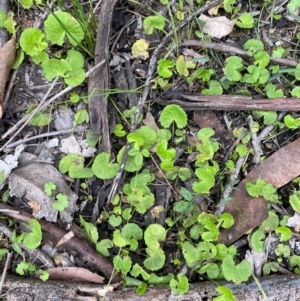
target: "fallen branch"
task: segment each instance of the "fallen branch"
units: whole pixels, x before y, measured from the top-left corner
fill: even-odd
[[[150,286],[143,295],[137,295],[134,288],[124,288],[120,290],[112,291],[113,286],[75,283],[51,280],[44,282],[37,279],[24,279],[12,276],[8,276],[5,285],[8,290],[5,296],[7,301],[25,300],[24,297],[28,297],[28,291],[30,291],[30,300],[46,300],[55,298],[58,300],[78,300],[83,301],[96,300],[91,297],[85,297],[81,294],[86,293],[90,296],[97,296],[98,300],[113,301],[146,301],[150,300],[163,301],[167,300],[171,301],[188,300],[200,301],[207,300],[211,300],[217,296],[216,289],[216,285],[212,282],[203,282],[191,284],[189,290],[185,295],[181,296],[172,293],[168,285],[162,285]],[[268,299],[266,300],[282,300],[297,301],[300,294],[300,275],[289,274],[291,275],[275,275],[267,277],[257,278]],[[238,301],[265,301],[260,289],[257,285],[254,280],[239,285],[235,285],[224,281],[218,281],[218,285],[223,285],[231,289]],[[98,298],[102,295],[104,298]]]
[[[192,110],[208,109],[217,110],[259,110],[282,111],[300,111],[300,100],[297,98],[285,98],[263,99],[253,99],[250,97],[241,96],[237,95],[225,95],[211,96],[194,94],[190,94],[182,92],[178,92],[176,97],[171,97],[169,98],[157,97],[156,102],[164,106],[170,104],[177,104],[187,111]]]

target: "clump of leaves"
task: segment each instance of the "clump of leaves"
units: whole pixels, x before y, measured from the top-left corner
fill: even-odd
[[[270,183],[266,183],[263,179],[258,179],[255,184],[250,182],[247,182],[245,187],[249,195],[253,196],[254,197],[262,196],[265,199],[271,202],[277,203],[279,200],[277,192],[276,194],[277,189],[271,184]]]
[[[65,41],[65,37],[72,46],[76,46],[84,39],[84,32],[80,24],[70,13],[64,12],[54,12],[48,16],[45,22],[45,33],[41,30],[34,28],[28,28],[23,31],[20,38],[20,45],[23,51],[32,57],[33,61],[37,64],[41,64],[46,78],[49,81],[58,76],[62,77],[67,85],[74,87],[81,84],[85,78],[85,72],[83,68],[84,64],[84,56],[78,51],[73,49],[68,51],[65,58],[50,58],[46,51],[48,48],[48,41],[54,45],[58,45],[61,46]]]
[[[55,192],[55,201],[52,205],[52,207],[54,210],[61,211],[68,207],[69,203],[68,196],[59,192],[57,194],[56,188],[57,188],[56,184],[50,181],[44,185],[44,191],[47,196],[52,196]]]

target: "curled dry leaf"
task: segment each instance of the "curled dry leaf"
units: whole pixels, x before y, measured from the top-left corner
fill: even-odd
[[[58,267],[54,268],[46,269],[49,274],[49,278],[53,280],[68,280],[85,281],[97,283],[103,283],[104,278],[94,273],[93,273],[88,270],[84,268],[72,267]]]
[[[208,34],[210,36],[216,38],[221,38],[231,33],[236,22],[236,19],[232,20],[230,20],[223,16],[221,17],[217,17],[211,18],[205,15],[201,14],[199,18],[201,20],[206,22],[204,26],[203,27],[203,32]]]
[[[23,197],[29,201],[37,201],[40,205],[40,210],[36,212],[33,212],[33,216],[38,219],[45,218],[46,220],[55,222],[57,219],[58,212],[52,208],[52,205],[55,201],[55,196],[47,196],[44,192],[44,185],[50,181],[56,184],[57,191],[67,196],[69,204],[64,210],[60,212],[60,218],[69,223],[72,221],[72,215],[75,209],[75,204],[78,196],[69,188],[60,172],[50,164],[44,163],[31,163],[12,171],[9,178],[9,187],[11,196]]]
[[[234,225],[230,228],[222,231],[219,238],[219,242],[229,245],[243,235],[249,230],[258,226],[268,217],[268,202],[261,197],[256,198],[249,195],[246,190],[245,186],[248,181],[255,182],[259,178],[272,185],[277,188],[281,187],[289,182],[300,174],[300,137],[297,140],[281,148],[276,152],[265,160],[253,168],[244,180],[242,180],[234,190],[231,201],[226,205],[225,212],[230,213],[233,217],[235,221]]]
[[[5,93],[6,82],[8,81],[9,74],[14,61],[15,56],[16,44],[16,36],[14,35],[11,40],[8,41],[0,50],[0,118],[1,120],[3,114],[3,110],[2,105]]]

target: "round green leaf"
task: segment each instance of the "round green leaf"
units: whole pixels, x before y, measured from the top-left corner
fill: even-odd
[[[92,166],[92,170],[97,177],[101,179],[110,179],[116,176],[117,173],[119,168],[119,164],[115,163],[111,163],[109,162],[110,156],[108,153],[103,152],[103,153],[97,155],[94,161]]]
[[[62,46],[66,35],[68,39],[73,46],[77,46],[84,38],[84,32],[80,24],[70,13],[58,11],[50,14],[44,23],[45,30],[47,39],[53,44],[56,44]]]
[[[168,128],[172,123],[173,122],[175,122],[178,128],[184,128],[187,124],[187,116],[185,112],[180,106],[175,104],[170,104],[172,105],[167,105],[163,110],[162,112],[159,120],[161,124],[164,128]]]

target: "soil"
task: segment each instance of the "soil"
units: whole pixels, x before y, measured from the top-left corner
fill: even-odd
[[[119,168],[119,174],[111,179],[100,179],[94,176],[87,179],[81,179],[59,171],[61,159],[69,153],[86,153],[84,166],[90,168],[96,155],[104,151],[110,154],[110,162],[117,163],[119,150],[126,146],[127,140],[114,134],[116,124],[122,124],[127,133],[144,124],[153,128],[160,128],[160,115],[167,104],[177,104],[186,111],[188,122],[187,128],[174,133],[171,144],[176,150],[176,166],[187,168],[192,172],[193,178],[184,180],[177,177],[166,179],[166,172],[159,168],[158,156],[153,160],[145,157],[143,168],[148,169],[153,176],[153,183],[148,188],[155,197],[154,204],[143,213],[135,211],[130,220],[144,229],[153,223],[169,229],[161,245],[166,258],[165,263],[158,273],[162,276],[184,272],[191,283],[207,280],[208,276],[186,265],[181,245],[185,234],[183,223],[173,208],[182,198],[179,191],[183,188],[193,196],[192,202],[199,212],[205,212],[217,216],[221,206],[227,213],[235,212],[227,203],[244,179],[249,180],[260,162],[275,154],[299,138],[299,129],[289,129],[283,122],[284,115],[291,114],[295,120],[299,117],[297,99],[290,93],[299,83],[293,72],[285,69],[295,68],[300,60],[299,56],[298,17],[289,13],[286,2],[279,1],[263,4],[259,2],[239,0],[233,6],[236,10],[235,18],[248,11],[254,16],[255,26],[249,29],[235,26],[230,33],[221,38],[215,38],[200,32],[201,37],[197,36],[197,31],[203,30],[196,17],[180,28],[183,22],[206,2],[199,6],[196,1],[169,1],[171,13],[176,14],[179,3],[183,2],[184,20],[174,20],[176,29],[172,27],[167,6],[153,0],[135,2],[111,1],[114,5],[102,0],[102,4],[98,1],[91,1],[91,10],[95,9],[94,48],[89,50],[96,56],[83,55],[85,72],[105,59],[105,63],[95,70],[82,84],[63,94],[45,108],[43,113],[51,114],[52,120],[47,125],[37,126],[22,121],[28,113],[28,108],[39,105],[51,89],[46,101],[62,92],[67,86],[60,77],[54,85],[46,79],[42,68],[26,55],[21,65],[10,73],[2,106],[4,113],[0,123],[0,156],[4,162],[9,154],[15,155],[9,175],[2,185],[0,208],[0,249],[8,249],[12,255],[9,263],[5,254],[0,261],[0,269],[8,275],[17,275],[16,266],[23,261],[34,262],[39,269],[58,267],[78,267],[94,272],[117,284],[124,280],[121,272],[111,277],[113,257],[119,254],[119,247],[113,246],[109,257],[105,257],[96,252],[95,245],[84,236],[81,217],[95,225],[98,232],[99,240],[112,239],[114,230],[120,226],[109,223],[108,216],[122,216],[121,212],[131,207],[123,190],[134,175]],[[279,68],[284,69],[282,73],[270,74],[275,88],[284,94],[272,100],[268,98],[265,85],[255,85],[240,82],[233,84],[224,79],[224,68],[227,58],[235,54],[218,48],[197,46],[193,41],[230,46],[240,51],[249,39],[262,40],[266,52],[271,55],[281,45],[285,52]],[[298,216],[289,200],[292,191],[298,192],[300,170],[292,171],[293,178],[288,178],[281,166],[285,166],[281,157],[269,174],[282,173],[282,181],[277,186],[280,203],[272,204],[262,200],[262,210],[253,221],[248,221],[247,227],[233,238],[222,241],[228,246],[236,245],[240,262],[251,253],[254,259],[254,252],[249,231],[260,226],[268,216],[268,208],[272,207],[273,213],[281,220]],[[290,227],[293,236],[283,243],[273,228],[265,233],[266,243],[262,252],[265,256],[259,269],[252,263],[258,277],[265,276],[261,267],[270,262],[277,263],[272,274],[291,276],[300,271],[289,263],[290,257],[300,255],[299,222]],[[213,140],[220,145],[213,158],[219,165],[220,171],[209,193],[198,194],[193,192],[193,182],[196,178],[195,169],[197,134],[201,128],[210,128],[214,130]],[[165,86],[158,85],[157,61],[164,58],[176,61],[179,54],[196,62],[197,68],[214,69],[213,79],[222,83],[223,95],[205,96],[202,91],[209,88],[207,82],[200,78],[189,81],[175,70]],[[65,213],[57,214],[43,209],[43,202],[34,198],[34,193],[29,194],[29,190],[34,189],[43,192],[43,181],[51,181],[50,169],[44,167],[49,164],[61,175],[64,189],[71,199],[77,198]],[[17,25],[17,44],[23,30],[41,23],[40,29],[49,11],[45,6],[34,6],[26,10],[14,1],[10,7]],[[25,225],[33,217],[39,217],[44,234],[41,245],[36,253],[23,246],[16,247],[11,239],[12,235],[28,231]],[[163,31],[156,30],[151,34],[146,34],[142,24],[144,18],[153,15],[154,11],[168,19]],[[146,245],[140,245],[136,250],[125,249],[133,264],[142,266],[146,256]],[[251,107],[253,103],[263,109],[277,112],[277,117],[269,124],[256,116]],[[132,54],[133,43],[145,38],[150,46],[146,53],[135,58]],[[66,44],[62,46],[52,45],[48,50],[51,57],[65,56],[70,45]],[[80,110],[88,112],[90,117],[76,125],[74,119]],[[271,130],[257,142],[261,152],[258,160],[253,140],[267,129]],[[227,13],[222,5],[215,7],[217,16],[224,16],[233,19],[234,13]],[[289,256],[278,255],[278,244],[289,246]],[[3,290],[3,298],[13,295],[11,280]],[[228,162],[237,163],[239,156],[244,158],[241,168],[229,168]],[[74,232],[75,238],[68,238],[60,247],[55,246],[70,231]],[[236,149],[241,144],[249,150],[245,156],[240,156]],[[80,103],[70,102],[71,91],[81,96]],[[112,205],[111,201],[116,194],[121,198],[120,206]],[[78,0],[88,15],[90,11],[89,3]],[[74,13],[73,1],[57,1],[63,3]],[[87,145],[86,140],[90,136],[97,139],[95,145]],[[136,122],[133,115],[125,116],[132,107],[135,114],[141,118]],[[243,57],[246,69],[251,63],[248,53]],[[177,216],[180,224],[170,225],[169,220]],[[228,108],[222,102],[222,96],[232,105]],[[92,295],[100,298],[98,294],[81,292],[82,296]],[[14,193],[12,188],[17,186],[23,194]],[[175,29],[179,45],[171,35]],[[243,297],[242,292],[235,291],[240,301]],[[249,127],[249,119],[254,117],[254,125]],[[247,134],[237,135],[242,129],[248,130]],[[41,173],[29,167],[34,163]],[[168,33],[171,38],[162,44]],[[78,295],[67,298],[79,300]],[[22,249],[25,255],[21,256],[18,248]],[[245,211],[255,211],[253,206]],[[107,19],[98,18],[102,13]],[[65,140],[73,136],[75,141]],[[33,178],[39,174],[39,182]],[[236,96],[237,90],[244,95]],[[26,278],[33,275],[27,271]],[[227,197],[226,190],[231,191]]]

